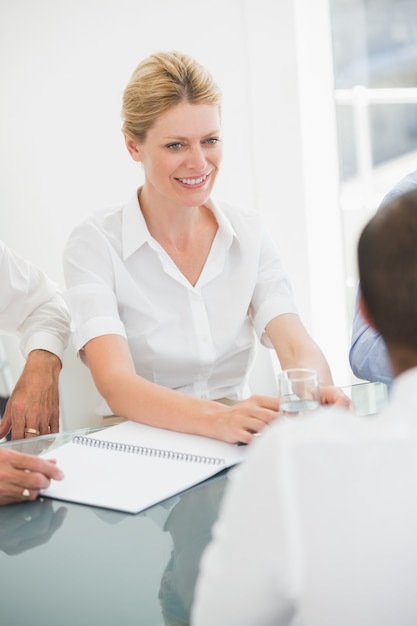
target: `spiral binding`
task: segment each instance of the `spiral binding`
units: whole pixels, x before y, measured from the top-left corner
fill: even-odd
[[[196,463],[201,463],[215,465],[221,465],[225,464],[224,459],[217,457],[212,457],[183,452],[153,448],[143,446],[114,442],[104,441],[89,437],[76,435],[72,441],[77,444],[118,452],[135,454],[164,459],[186,461]]]

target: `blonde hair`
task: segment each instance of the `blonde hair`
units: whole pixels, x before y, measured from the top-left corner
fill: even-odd
[[[169,109],[179,103],[184,101],[194,104],[210,104],[221,105],[221,91],[208,71],[188,55],[174,51],[154,53],[138,65],[123,93],[122,117],[123,121],[123,132],[129,137],[141,143],[145,141],[147,133],[159,117]]]

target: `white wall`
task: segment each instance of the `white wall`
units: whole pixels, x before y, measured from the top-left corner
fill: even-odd
[[[5,243],[45,269],[62,287],[61,251],[72,228],[91,210],[123,202],[140,183],[140,173],[124,148],[120,128],[121,94],[134,68],[142,58],[159,49],[180,49],[193,55],[210,69],[224,91],[223,119],[225,151],[223,170],[216,193],[235,203],[254,206],[262,210],[281,249],[283,260],[291,277],[300,312],[306,324],[327,354],[338,384],[346,383],[346,325],[337,188],[337,155],[333,114],[331,68],[329,60],[330,37],[327,0],[284,0],[212,0],[209,4],[192,0],[3,0],[0,4],[0,207],[0,235]],[[92,389],[85,368],[76,362],[71,349],[66,360],[61,382],[66,426],[75,426],[92,420]],[[13,341],[7,340],[13,371],[21,367]]]

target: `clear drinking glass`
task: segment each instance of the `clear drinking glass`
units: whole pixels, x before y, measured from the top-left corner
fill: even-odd
[[[296,369],[287,369],[278,373],[278,391],[280,403],[280,413],[287,416],[293,416],[317,409],[320,405],[319,379],[317,371],[311,369],[301,368]]]

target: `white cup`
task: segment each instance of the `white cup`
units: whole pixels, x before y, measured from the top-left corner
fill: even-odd
[[[317,371],[311,369],[301,368],[284,370],[278,373],[278,392],[280,404],[280,414],[287,416],[292,416],[318,409],[320,405],[320,400],[319,379]]]

